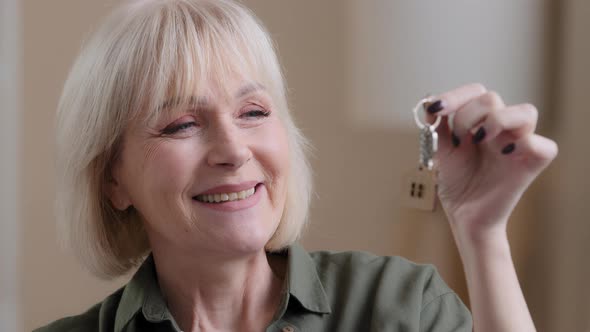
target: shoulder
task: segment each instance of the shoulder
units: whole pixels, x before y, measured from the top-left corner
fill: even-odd
[[[389,282],[388,286],[395,288],[401,287],[407,291],[408,287],[412,288],[421,293],[425,296],[425,303],[433,298],[452,291],[442,279],[434,266],[430,264],[419,264],[398,256],[379,256],[371,253],[360,251],[346,251],[342,252],[322,251],[310,252],[310,254],[320,275],[329,276],[333,274],[344,275],[349,276],[352,282],[358,282],[378,279]]]
[[[434,266],[430,264],[418,264],[398,256],[380,256],[365,252],[354,251],[340,252],[319,251],[310,253],[310,256],[315,263],[318,275],[331,301],[348,312],[358,312],[368,313],[379,325],[396,324],[421,330],[436,331],[443,326],[449,328],[445,331],[471,331],[471,316],[469,311],[456,294],[443,280]]]
[[[370,294],[374,292],[407,302],[406,304],[421,308],[425,308],[435,300],[447,297],[457,298],[454,292],[444,281],[433,264],[419,264],[398,256],[379,256],[368,252],[356,251],[333,252],[329,251],[319,251],[309,253],[315,263],[319,276],[327,286],[333,285],[339,288],[346,287]]]
[[[86,311],[80,314],[59,319],[49,324],[32,331],[35,332],[84,332],[112,330],[114,319],[119,301],[124,288],[121,288],[106,298],[101,302],[94,305]]]
[[[331,266],[336,266],[340,269],[350,270],[351,272],[356,270],[369,268],[370,271],[382,270],[384,268],[391,268],[394,273],[401,274],[410,274],[414,276],[417,274],[431,274],[437,272],[432,264],[421,264],[415,263],[405,258],[398,256],[380,256],[372,253],[361,251],[314,251],[309,254],[316,264],[319,269],[325,269]]]
[[[91,331],[96,330],[98,321],[99,313],[102,303],[98,303],[85,312],[81,314],[73,316],[62,318],[51,323],[47,325],[34,330],[33,332],[58,332]]]

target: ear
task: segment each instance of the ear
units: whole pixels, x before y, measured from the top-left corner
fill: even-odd
[[[113,169],[111,173],[107,178],[107,182],[105,186],[105,193],[113,206],[118,210],[123,211],[127,209],[132,205],[130,197],[127,191],[122,182],[118,180],[119,177],[115,175],[116,170]]]

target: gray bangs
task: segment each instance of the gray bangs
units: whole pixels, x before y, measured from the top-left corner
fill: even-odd
[[[256,21],[254,17],[235,10],[235,4],[219,9],[223,4],[223,0],[213,6],[206,1],[198,4],[182,1],[155,1],[138,9],[131,6],[126,10],[140,10],[143,14],[135,16],[135,20],[126,26],[125,33],[138,38],[121,38],[129,45],[114,48],[129,53],[127,57],[117,57],[128,62],[119,67],[125,69],[119,82],[122,86],[114,90],[128,103],[115,103],[119,105],[128,105],[127,114],[129,120],[145,121],[146,125],[157,119],[170,104],[179,107],[188,107],[195,101],[195,97],[205,95],[204,87],[213,84],[221,89],[222,96],[228,98],[233,94],[224,83],[231,77],[237,75],[253,80],[266,87],[273,100],[279,102],[285,99],[283,81],[277,60],[266,56],[274,53],[274,48],[266,33]],[[286,110],[288,105],[276,105],[279,109]]]

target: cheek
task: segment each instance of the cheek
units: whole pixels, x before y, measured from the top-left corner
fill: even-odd
[[[146,199],[162,199],[161,194],[166,194],[169,196],[181,193],[186,189],[185,187],[190,180],[193,174],[194,166],[198,158],[194,145],[187,141],[163,141],[152,144],[147,144],[142,148],[143,154],[139,159],[142,163],[138,166],[140,170],[131,176],[137,178],[136,187],[142,189],[140,195]]]
[[[276,120],[273,124],[265,129],[262,136],[259,141],[258,148],[260,161],[263,165],[265,171],[269,173],[276,185],[281,185],[284,189],[290,168],[290,160],[289,147],[286,130],[280,121]]]

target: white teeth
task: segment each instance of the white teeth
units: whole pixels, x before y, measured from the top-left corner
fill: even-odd
[[[197,200],[202,202],[217,203],[228,201],[232,201],[245,199],[249,197],[255,193],[255,188],[252,188],[238,192],[228,193],[215,194],[199,195],[196,198]]]

